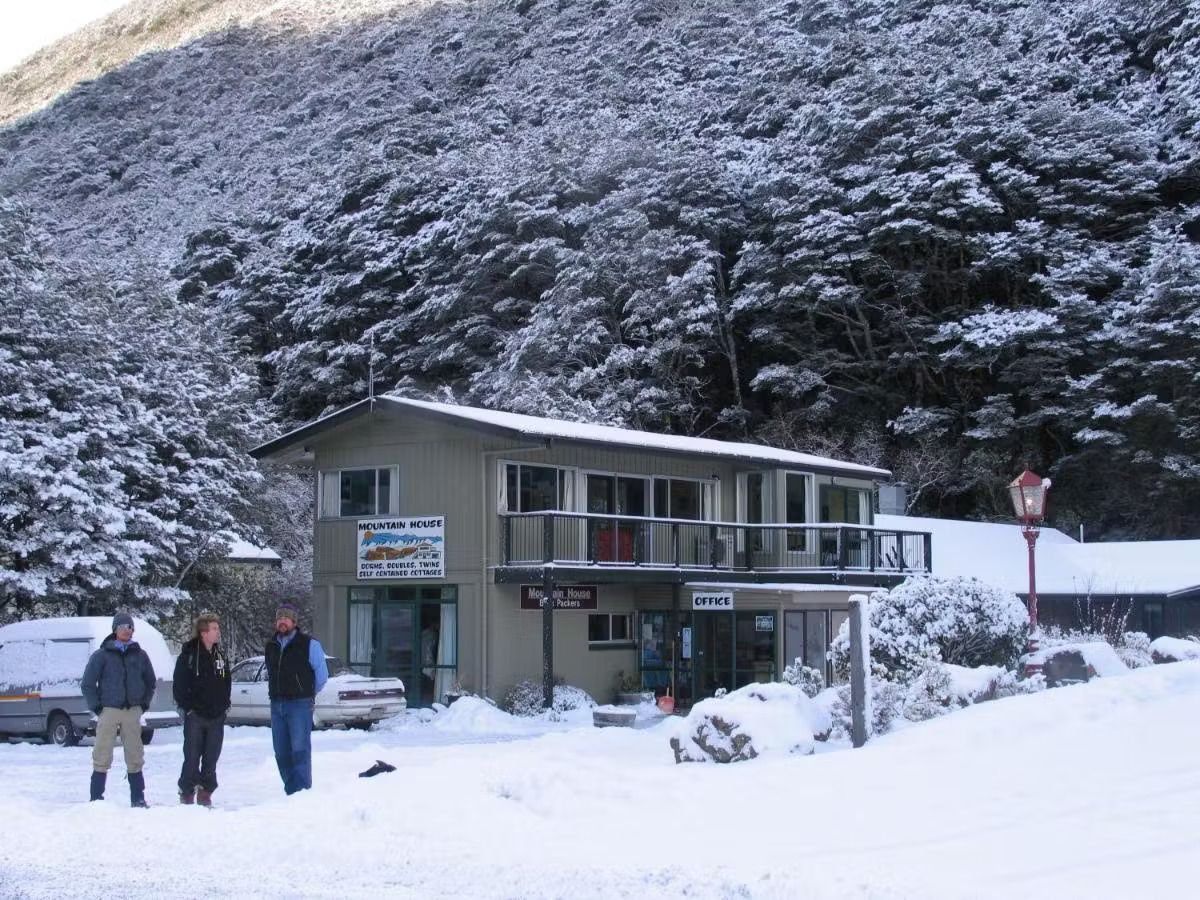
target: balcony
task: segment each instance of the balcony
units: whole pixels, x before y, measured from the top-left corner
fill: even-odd
[[[559,571],[559,577],[611,582],[621,580],[670,582],[679,581],[809,582],[883,585],[892,584],[911,574],[929,574],[932,550],[930,533],[890,530],[851,524],[755,524],[699,521],[553,511],[501,514],[501,563],[496,572],[497,583],[528,581],[549,564]]]

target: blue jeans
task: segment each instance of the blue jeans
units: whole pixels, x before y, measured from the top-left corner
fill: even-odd
[[[272,700],[270,704],[273,747],[278,768],[284,784],[285,791],[288,795],[312,787],[311,738],[314,699],[305,698],[294,700]]]

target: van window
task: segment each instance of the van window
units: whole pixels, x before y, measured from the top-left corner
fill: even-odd
[[[21,687],[28,688],[37,686],[41,681],[41,673],[45,667],[45,649],[43,641],[13,641],[0,646],[0,684],[13,688]],[[82,674],[81,668],[78,674]]]
[[[46,646],[46,663],[44,677],[46,683],[71,682],[80,680],[91,653],[90,642],[83,640],[50,640]]]

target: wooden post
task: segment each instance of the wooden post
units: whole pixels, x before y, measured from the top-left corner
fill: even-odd
[[[872,713],[871,702],[870,652],[869,639],[869,598],[864,595],[854,595],[849,598],[849,636],[850,640],[852,743],[855,748],[862,747],[870,737]]]
[[[550,709],[553,705],[554,671],[553,660],[553,618],[555,582],[553,569],[548,566],[543,569],[542,623],[543,653],[543,696],[545,709]]]
[[[672,584],[672,616],[671,639],[672,643],[671,654],[671,663],[670,688],[672,697],[678,704],[678,668],[682,650],[681,633],[681,602],[682,584],[677,581]]]

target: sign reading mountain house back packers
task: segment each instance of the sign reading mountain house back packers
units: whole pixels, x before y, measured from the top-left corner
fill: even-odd
[[[554,606],[555,610],[597,610],[598,589],[596,585],[559,585],[553,591]],[[540,610],[544,591],[541,585],[521,585],[521,609],[526,610]]]
[[[424,517],[367,519],[357,520],[357,579],[440,578],[445,577],[445,516],[424,516]]]

